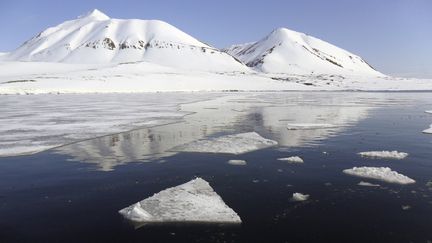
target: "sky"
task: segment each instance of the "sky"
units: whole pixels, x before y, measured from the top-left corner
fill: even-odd
[[[284,27],[314,36],[361,56],[382,73],[411,77],[432,78],[432,0],[268,0],[264,1],[240,0],[220,0],[216,1],[196,0],[114,0],[78,0],[70,1],[48,0],[0,0],[0,52],[7,52],[16,48],[24,42],[48,27],[53,26],[74,18],[96,8],[113,18],[159,19],[169,23],[200,40],[219,48],[241,43],[256,41],[264,37],[277,27]]]

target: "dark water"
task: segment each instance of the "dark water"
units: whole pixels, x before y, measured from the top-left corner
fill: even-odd
[[[287,93],[271,95],[266,94],[237,98],[233,96],[227,101],[188,107],[198,113],[189,117],[182,123],[147,129],[96,139],[33,155],[0,159],[0,242],[426,242],[432,242],[432,189],[425,184],[432,179],[432,136],[420,133],[432,123],[432,116],[423,112],[432,108],[432,93]],[[207,225],[172,225],[146,226],[136,230],[118,214],[118,210],[167,188],[187,182],[198,176],[206,179],[224,201],[239,214],[243,222],[241,226]],[[264,137],[276,140],[282,145],[240,155],[231,155],[196,153],[175,153],[166,151],[175,144],[204,137],[255,130]],[[416,184],[404,186],[343,175],[342,170],[354,166],[387,166],[416,180]],[[410,153],[406,160],[376,160],[359,157],[356,153],[370,150],[398,150]],[[324,131],[289,131],[285,129],[286,122],[336,123],[343,127]],[[288,164],[276,159],[296,155],[304,158],[305,164]],[[291,202],[293,192],[311,194],[310,200],[303,202]],[[230,159],[245,159],[247,166],[233,166],[226,163]],[[356,185],[361,180],[380,184],[382,187],[364,187]],[[410,210],[403,210],[402,205],[410,205]]]

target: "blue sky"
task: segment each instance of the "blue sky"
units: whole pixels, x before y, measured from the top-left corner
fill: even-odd
[[[124,0],[89,0],[85,1],[33,0],[0,0],[0,51],[10,51],[49,26],[53,26],[96,8],[113,18],[132,18],[164,20],[197,38],[216,47],[223,47],[233,44],[254,41],[263,37],[277,27],[285,27],[312,35],[348,50],[363,57],[379,70],[385,73],[422,77],[432,77],[432,0],[324,0],[268,1],[220,0],[216,1],[194,0],[160,0],[156,1]]]

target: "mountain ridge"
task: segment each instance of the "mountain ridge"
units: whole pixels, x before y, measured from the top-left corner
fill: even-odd
[[[306,34],[285,28],[277,28],[265,37],[258,41],[235,45],[224,49],[224,51],[234,56],[246,64],[247,66],[259,71],[267,73],[287,73],[304,74],[323,73],[346,74],[365,74],[382,75],[360,57],[334,45]]]
[[[0,55],[2,60],[11,61],[24,61],[103,64],[112,63],[126,63],[143,61],[171,67],[191,70],[219,72],[223,71],[258,72],[278,74],[340,74],[383,75],[372,67],[360,57],[329,43],[303,33],[284,28],[277,28],[259,41],[236,45],[223,49],[218,49],[205,43],[161,20],[119,19],[111,18],[99,10],[95,9],[89,12],[55,26],[48,28],[29,40],[12,52]]]

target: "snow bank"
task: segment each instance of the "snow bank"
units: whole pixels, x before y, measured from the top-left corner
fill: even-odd
[[[172,151],[183,152],[190,152],[213,153],[221,153],[236,154],[240,154],[257,150],[277,145],[277,142],[269,139],[264,138],[255,132],[248,132],[239,134],[229,135],[203,140],[198,140],[193,142],[178,146],[172,149]]]
[[[381,185],[377,184],[370,183],[368,182],[360,181],[357,185],[361,186],[372,187],[378,187]]]
[[[390,168],[386,167],[354,167],[351,169],[347,169],[343,170],[344,173],[350,175],[366,178],[374,179],[379,180],[390,183],[401,184],[411,184],[416,182],[412,179],[395,171],[392,171]]]
[[[287,124],[287,129],[290,130],[300,130],[317,129],[334,128],[335,126],[331,124],[309,123],[289,123],[291,124]]]
[[[295,201],[304,201],[308,200],[310,196],[306,194],[298,193],[293,193],[292,200]]]
[[[119,213],[127,219],[136,223],[170,223],[174,222],[193,223],[227,223],[240,224],[241,220],[237,213],[225,204],[222,199],[213,189],[208,182],[199,177],[184,184],[174,187],[166,189],[130,206],[120,210]]]
[[[292,157],[283,158],[279,158],[276,160],[282,161],[286,161],[290,163],[302,163],[304,162],[303,159],[297,156],[290,156]]]
[[[430,128],[427,129],[422,131],[424,133],[428,134],[432,134],[432,126],[431,124]]]
[[[363,157],[377,158],[394,159],[403,159],[407,157],[408,155],[408,153],[395,151],[370,151],[366,152],[363,152],[357,153]]]
[[[244,160],[230,160],[229,159],[228,164],[233,165],[245,165],[248,163]]]

